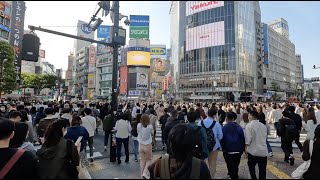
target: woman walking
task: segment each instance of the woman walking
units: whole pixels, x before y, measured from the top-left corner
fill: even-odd
[[[153,132],[153,127],[150,123],[150,118],[148,115],[144,114],[141,116],[141,120],[140,122],[137,126],[138,138],[139,146],[140,166],[141,174],[142,178],[147,179],[149,179],[150,176],[148,171],[147,168],[151,162],[152,158],[152,138],[154,131]]]
[[[132,123],[132,129],[131,133],[134,144],[133,148],[135,160],[135,162],[138,162],[138,157],[137,159],[138,153],[139,143],[137,139],[138,135],[137,129],[137,125],[140,123],[141,115],[142,114],[137,114],[136,118],[134,118],[134,121]]]

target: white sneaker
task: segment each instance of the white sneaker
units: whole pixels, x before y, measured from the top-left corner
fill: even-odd
[[[273,157],[273,152],[270,152],[269,155],[269,157]]]

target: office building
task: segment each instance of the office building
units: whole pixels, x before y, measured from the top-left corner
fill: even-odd
[[[88,85],[88,77],[89,57],[89,47],[81,47],[75,54],[75,62],[76,72],[74,73],[75,77],[75,83],[74,81],[75,87],[75,92],[76,98],[80,98],[78,99],[83,100],[87,99]]]
[[[304,99],[311,100],[315,100],[313,99],[320,100],[320,78],[318,77],[313,77],[311,78],[305,78],[303,83],[304,87],[303,95]]]
[[[206,2],[200,1],[187,1],[185,9],[179,5],[184,6],[176,2],[172,2],[171,23],[171,40],[172,60],[175,69],[177,59],[178,61],[179,72],[178,93],[181,98],[186,98],[196,100],[211,100],[211,99],[232,101],[243,100],[253,100],[262,98],[263,92],[262,61],[262,46],[261,19],[259,2],[249,1],[210,1]],[[174,23],[178,24],[178,22],[187,22],[185,31],[182,26],[175,28],[179,32],[175,32]],[[173,75],[176,80],[176,68]],[[176,36],[179,37],[177,42]]]
[[[10,24],[11,24],[12,2],[13,1],[1,1],[0,4],[0,41],[1,41],[9,42],[9,40],[11,29]]]

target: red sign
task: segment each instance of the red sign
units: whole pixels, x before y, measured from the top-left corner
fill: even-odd
[[[224,1],[188,1],[187,4],[187,9],[186,14],[187,16],[192,14],[200,12],[206,10],[218,7],[224,6]]]

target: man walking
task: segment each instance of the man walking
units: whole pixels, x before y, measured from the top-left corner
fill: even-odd
[[[249,113],[249,117],[250,123],[246,126],[245,133],[246,151],[245,151],[248,156],[248,165],[250,173],[252,179],[257,179],[255,169],[257,163],[259,167],[259,179],[266,179],[266,173],[267,159],[268,153],[266,141],[267,137],[267,129],[265,125],[259,122],[258,118],[260,114],[256,111],[250,111]]]
[[[301,143],[300,142],[300,134],[302,127],[302,119],[300,115],[295,113],[295,108],[294,106],[290,106],[288,109],[290,113],[291,116],[289,117],[295,122],[297,134],[295,139],[294,140],[298,147],[301,152],[303,152],[303,147]]]
[[[209,109],[208,112],[208,117],[198,123],[198,126],[202,126],[206,130],[207,138],[207,145],[209,153],[208,159],[207,160],[210,172],[212,178],[214,178],[216,171],[216,163],[218,155],[218,150],[222,149],[221,148],[220,141],[223,137],[222,128],[220,124],[215,120],[213,118],[216,116],[217,112],[215,109]]]
[[[227,124],[222,128],[223,136],[222,141],[221,139],[221,144],[223,152],[223,155],[227,165],[228,173],[229,174],[231,179],[238,179],[238,169],[240,162],[242,153],[244,152],[245,148],[245,140],[244,133],[241,126],[236,123],[235,120],[237,116],[234,112],[228,113],[226,115]]]

